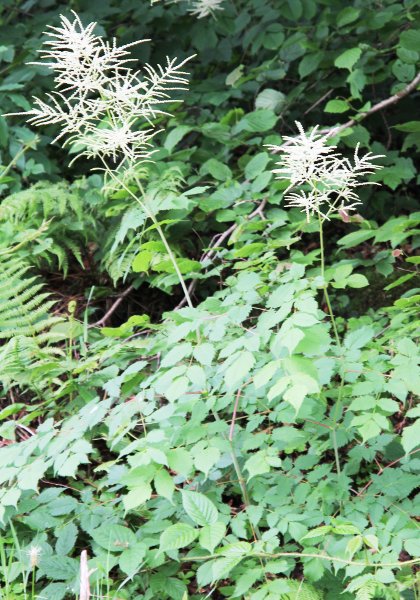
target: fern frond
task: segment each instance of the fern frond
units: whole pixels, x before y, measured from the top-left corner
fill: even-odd
[[[304,582],[292,579],[289,579],[288,583],[290,590],[286,594],[282,595],[282,600],[323,600],[324,595],[313,586]]]

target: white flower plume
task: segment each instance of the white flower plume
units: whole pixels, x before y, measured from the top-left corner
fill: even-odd
[[[209,16],[214,16],[215,12],[218,11],[223,10],[222,4],[224,0],[193,0],[193,1],[187,11],[194,15],[199,19]]]
[[[336,152],[336,146],[327,145],[328,135],[319,135],[317,126],[307,135],[300,123],[296,122],[299,133],[296,137],[284,136],[285,146],[267,146],[274,152],[281,152],[280,161],[276,163],[279,168],[272,170],[278,179],[291,181],[285,193],[286,206],[300,208],[306,215],[308,223],[312,214],[327,220],[332,213],[339,212],[345,215],[361,204],[356,188],[366,185],[373,185],[373,182],[364,182],[359,180],[383,167],[372,162],[382,156],[369,153],[359,157],[359,143],[354,152],[353,162]],[[289,192],[296,187],[298,191]]]
[[[151,140],[157,132],[153,123],[158,115],[169,114],[162,109],[162,105],[170,101],[172,92],[186,89],[188,82],[183,67],[191,57],[181,62],[167,58],[166,65],[155,68],[148,64],[144,64],[143,71],[133,71],[128,65],[131,61],[129,48],[150,40],[141,40],[118,47],[114,38],[111,43],[94,34],[95,22],[84,27],[78,15],[74,13],[74,21],[62,16],[60,27],[49,26],[46,34],[48,38],[40,52],[42,61],[34,64],[46,66],[54,72],[55,90],[44,99],[34,97],[34,106],[30,111],[10,114],[27,115],[29,123],[38,126],[57,124],[62,128],[55,140],[68,136],[63,145],[76,144],[80,149],[79,156],[98,157],[103,160],[109,158],[120,164],[148,160],[152,154]]]
[[[218,11],[223,10],[223,4],[224,0],[184,0],[184,3],[188,5],[187,7],[187,11],[199,19],[204,18],[210,16],[215,16],[215,12]],[[166,4],[170,4],[179,3],[183,0],[166,0]],[[160,1],[161,0],[151,0],[152,5]]]

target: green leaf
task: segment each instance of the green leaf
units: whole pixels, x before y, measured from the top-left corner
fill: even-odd
[[[243,381],[246,378],[250,376],[251,370],[255,362],[255,359],[253,353],[246,351],[242,351],[237,354],[236,359],[229,366],[226,370],[224,378],[226,386],[230,389],[237,387],[239,383]]]
[[[165,391],[165,395],[167,399],[171,402],[176,400],[185,394],[188,389],[190,384],[189,379],[185,376],[181,376],[176,378],[175,378],[169,386]]]
[[[96,543],[106,550],[112,552],[121,552],[126,549],[135,545],[137,541],[135,534],[127,527],[121,525],[105,523],[93,531],[92,537]]]
[[[190,453],[183,448],[175,448],[177,449],[170,450],[167,454],[168,462],[170,469],[186,477],[190,475],[193,469],[193,464],[192,459]]]
[[[406,453],[407,454],[416,447],[420,445],[420,418],[414,424],[404,427],[402,435],[402,439],[401,443]]]
[[[157,494],[166,498],[170,501],[172,501],[173,494],[175,489],[175,485],[173,479],[169,473],[164,469],[160,469],[156,474],[154,478],[154,484]]]
[[[353,247],[358,245],[368,240],[376,235],[376,231],[368,230],[358,230],[346,235],[336,242],[345,249]]]
[[[420,47],[420,29],[409,29],[402,32],[400,36],[400,44],[402,47],[412,51],[418,51]]]
[[[351,71],[360,58],[362,53],[361,49],[357,47],[354,47],[343,52],[335,59],[334,63],[335,67],[347,69]]]
[[[167,136],[164,143],[164,147],[171,153],[174,148],[192,129],[190,126],[184,125],[180,125],[171,130],[170,131]]]
[[[211,158],[202,165],[201,170],[201,174],[210,173],[216,180],[224,181],[228,180],[232,178],[232,173],[229,167],[216,159]]]
[[[306,77],[317,69],[321,62],[324,56],[323,52],[316,52],[314,53],[305,55],[301,61],[298,68],[298,72],[301,79]]]
[[[276,113],[280,111],[284,104],[287,97],[281,92],[270,88],[267,88],[259,93],[255,101],[255,109],[268,109]]]
[[[277,361],[271,361],[266,364],[257,372],[253,378],[253,382],[256,389],[260,388],[267,384],[279,368],[281,362]]]
[[[272,129],[277,121],[277,116],[272,110],[266,109],[259,109],[244,116],[238,124],[237,127],[240,131],[244,130],[250,132],[255,133],[267,131]]]
[[[338,27],[343,27],[355,21],[359,18],[361,11],[359,8],[356,8],[349,6],[340,11],[337,17],[337,23]]]
[[[218,516],[218,512],[214,504],[203,494],[198,492],[182,491],[182,500],[184,509],[188,515],[196,524],[201,526],[210,525],[217,522]]]
[[[134,272],[147,272],[154,255],[153,253],[147,250],[143,250],[137,254],[132,263],[132,268]]]
[[[265,450],[260,450],[252,455],[245,463],[244,467],[249,473],[248,481],[254,477],[258,475],[264,474],[270,472],[271,468],[267,460],[267,455]]]
[[[74,546],[77,538],[77,528],[74,524],[70,522],[65,525],[65,526],[58,530],[56,543],[55,548],[57,554],[65,556],[70,553]]]
[[[349,104],[345,101],[344,100],[334,99],[335,100],[330,100],[325,107],[324,112],[331,113],[343,113],[349,110],[350,108]]]
[[[321,526],[311,530],[302,537],[300,541],[302,541],[308,539],[316,538],[325,536],[327,533],[331,532],[332,528],[331,526]]]
[[[199,539],[199,543],[201,547],[207,550],[212,554],[214,550],[223,539],[226,533],[226,527],[224,523],[218,521],[212,524],[204,526],[200,532]]]
[[[265,152],[261,152],[253,157],[247,164],[245,168],[245,175],[247,179],[252,180],[260,174],[265,168],[269,160],[269,155]]]
[[[146,553],[147,547],[141,543],[137,543],[131,548],[124,550],[120,556],[118,564],[121,569],[126,575],[130,576],[135,574],[144,560]]]
[[[143,504],[149,500],[152,494],[152,489],[149,483],[144,482],[140,486],[136,487],[129,491],[127,495],[123,497],[123,502],[125,510],[131,510]]]
[[[417,121],[411,121],[401,124],[394,125],[393,127],[398,130],[404,132],[411,133],[415,133],[420,132],[420,122],[419,120]]]
[[[186,523],[178,523],[171,526],[164,530],[160,537],[160,550],[165,551],[179,549],[189,545],[197,538],[199,532]]]
[[[194,464],[197,469],[205,474],[206,479],[207,479],[209,472],[214,465],[220,460],[220,452],[218,448],[214,447],[210,447],[202,450],[195,456],[194,460]]]
[[[365,287],[369,285],[369,281],[368,280],[364,275],[360,274],[353,274],[348,277],[347,282],[348,285],[353,288],[360,288]]]

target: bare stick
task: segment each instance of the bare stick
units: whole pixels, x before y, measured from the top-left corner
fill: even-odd
[[[373,114],[390,106],[398,102],[413,91],[420,83],[420,71],[411,82],[404,88],[395,94],[386,99],[383,100],[373,106],[365,112],[361,113],[355,118],[349,120],[344,124],[321,130],[317,133],[331,137],[356,124]],[[281,148],[291,144],[291,141],[287,141],[279,147]]]
[[[90,590],[89,577],[91,573],[88,568],[87,550],[83,550],[81,553],[80,562],[80,589],[79,600],[90,600]]]
[[[203,264],[208,260],[212,260],[217,253],[217,249],[240,225],[240,223],[235,223],[222,233],[217,235],[211,240],[209,248],[202,255],[199,262]],[[255,210],[248,215],[245,219],[250,220],[259,214],[263,220],[264,219],[263,210],[268,200],[264,199]],[[195,290],[198,280],[194,279],[189,285],[188,290],[189,295],[191,296]],[[186,300],[184,297],[174,309],[178,310],[186,304]]]
[[[115,311],[121,303],[131,292],[135,288],[131,284],[126,290],[119,295],[117,299],[110,308],[101,319],[94,323],[88,327],[99,327],[104,325],[109,318]]]

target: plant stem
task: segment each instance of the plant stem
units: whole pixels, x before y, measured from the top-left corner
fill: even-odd
[[[324,245],[323,226],[323,222],[320,214],[318,214],[319,229],[319,233],[321,256],[321,274],[323,281],[323,289],[324,295],[327,305],[337,344],[340,348],[341,344],[337,328],[336,323],[329,296],[327,288],[327,284],[325,281],[325,258]]]
[[[348,560],[324,554],[291,552],[282,552],[270,554],[271,553],[258,552],[250,554],[244,555],[244,559],[251,556],[272,559],[283,557],[306,558],[315,558],[323,560],[328,560],[339,563],[349,565],[365,567],[373,567],[377,568],[388,567],[394,568],[407,566],[408,565],[414,565],[420,563],[420,558],[411,559],[406,561],[399,561],[388,563],[377,563]],[[220,558],[221,554],[212,554],[214,555],[200,556],[188,556],[184,558],[180,558],[181,561],[203,561]]]
[[[184,293],[187,303],[190,308],[194,308],[184,279],[179,268],[175,257],[159,222],[153,212],[147,205],[144,189],[139,179],[136,177],[136,182],[143,196],[143,200],[134,194],[124,182],[120,180],[104,161],[107,173],[132,197],[136,200],[146,214],[152,221],[156,228],[167,252],[173,265]]]
[[[328,292],[327,285],[325,281],[325,255],[323,229],[323,221],[320,214],[318,214],[320,247],[321,253],[321,274],[323,282],[323,290],[328,309],[336,341],[338,347],[341,348],[341,344]],[[337,474],[340,475],[341,471],[337,439],[336,430],[337,432],[337,427],[338,411],[341,404],[341,397],[344,381],[342,376],[340,373],[341,380],[338,399],[335,408],[333,423],[331,434],[336,466]]]

